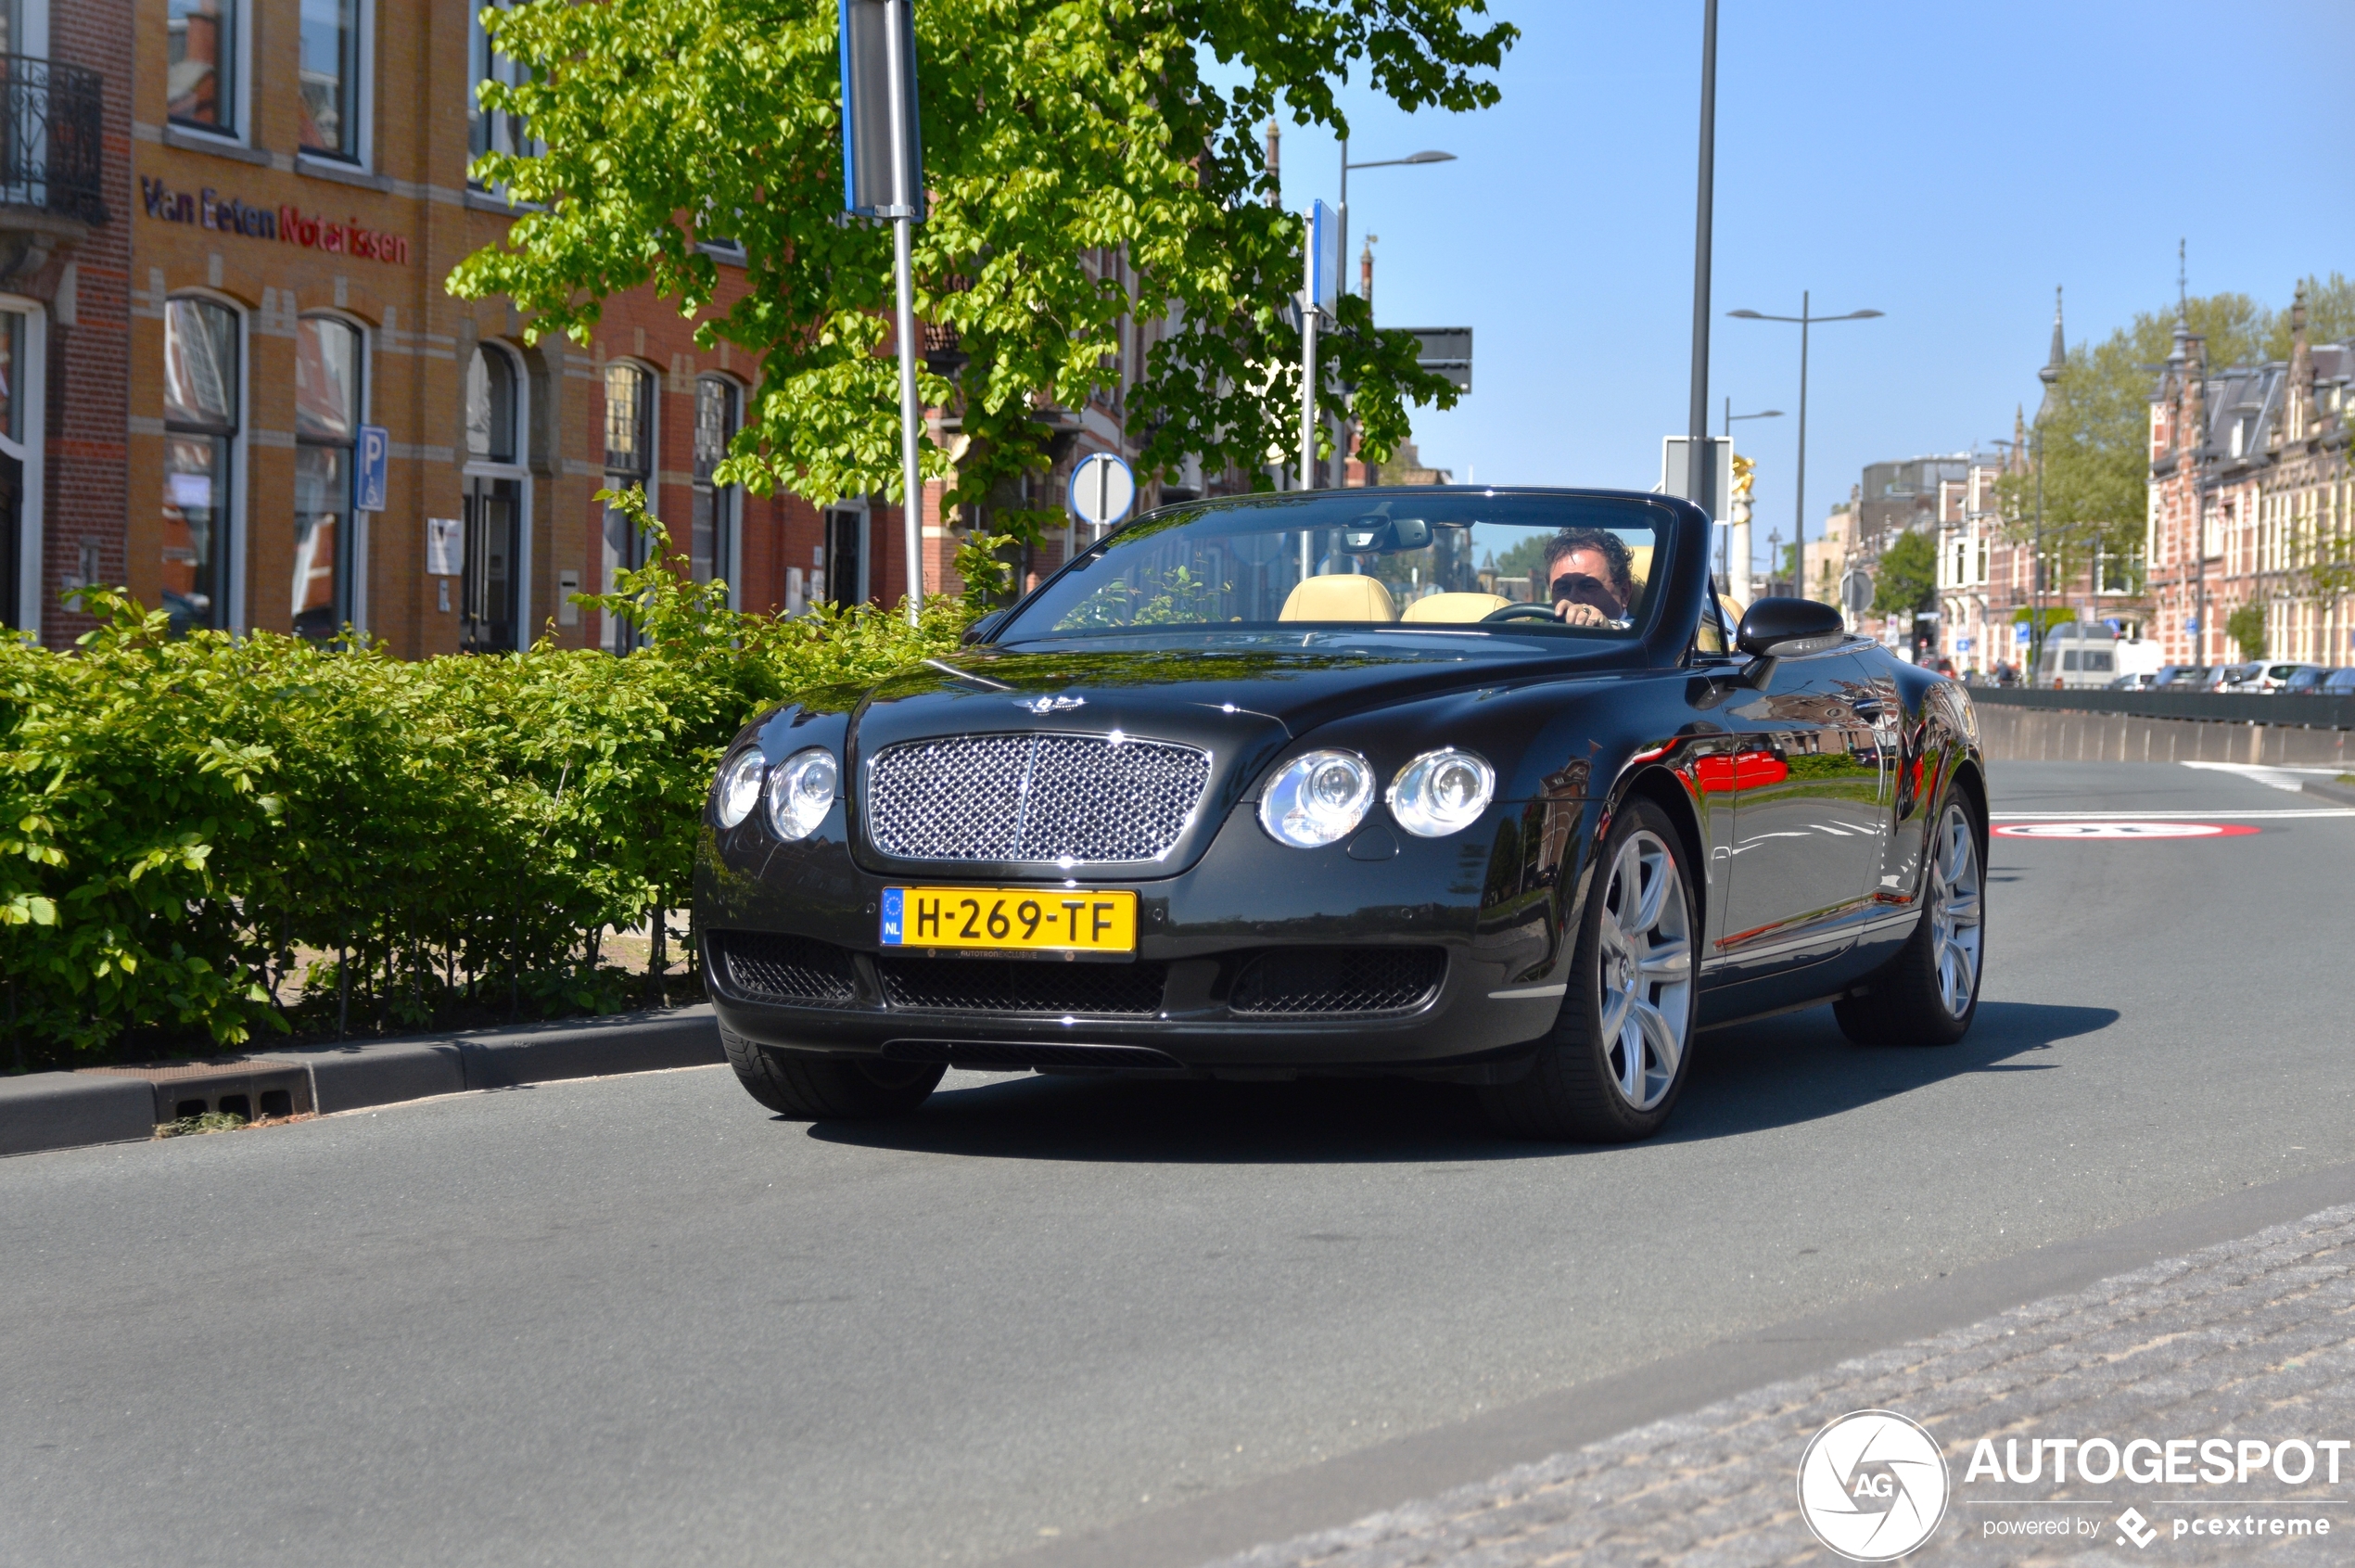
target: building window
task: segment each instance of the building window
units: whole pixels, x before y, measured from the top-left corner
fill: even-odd
[[[233,509],[233,448],[239,429],[240,322],[234,312],[210,300],[179,298],[167,302],[165,324],[165,458],[161,553],[163,602],[174,635],[197,628],[226,628]]]
[[[300,0],[300,144],[305,151],[357,161],[362,156],[360,133],[363,106],[362,88],[362,0]]]
[[[28,318],[21,311],[0,309],[0,625],[35,624],[22,602],[25,579],[38,580],[38,561],[26,561],[32,541],[26,504],[27,497],[26,389]]]
[[[167,113],[172,121],[233,134],[237,129],[236,65],[239,44],[237,30],[239,0],[167,0]]]
[[[523,565],[528,471],[522,465],[522,381],[515,360],[503,350],[488,344],[478,347],[469,366],[465,386],[465,528],[460,646],[465,652],[500,652],[522,647],[526,619]]]
[[[519,156],[530,150],[524,118],[510,112],[485,108],[480,100],[480,84],[490,81],[513,87],[528,80],[529,72],[496,51],[481,19],[483,7],[476,7],[471,23],[468,104],[470,155],[477,157],[492,152]],[[492,0],[488,9],[508,10],[513,0]],[[488,188],[469,177],[475,189]]]
[[[605,486],[613,491],[644,488],[652,500],[655,443],[654,374],[640,365],[617,362],[609,364],[605,374]],[[602,592],[617,593],[619,573],[643,566],[645,541],[627,516],[609,507],[603,520]],[[600,644],[616,654],[627,653],[639,641],[630,626],[618,618],[608,618]]]
[[[826,509],[823,515],[824,540],[820,552],[820,565],[808,593],[812,604],[831,602],[846,611],[865,600],[867,592],[867,555],[868,513],[861,507],[838,506]]]
[[[299,635],[321,640],[337,635],[351,615],[351,505],[354,478],[353,448],[361,417],[362,343],[357,328],[333,318],[307,318],[299,323],[296,387],[295,540],[290,580],[292,630]]]
[[[696,382],[693,514],[690,556],[692,580],[699,583],[719,579],[730,584],[732,605],[741,567],[737,557],[741,493],[737,487],[715,485],[712,471],[725,458],[740,421],[740,391],[733,382],[719,376],[705,376]]]

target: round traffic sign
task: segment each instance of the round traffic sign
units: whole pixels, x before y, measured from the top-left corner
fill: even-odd
[[[2002,823],[1991,829],[1994,836],[2044,839],[2168,840],[2250,835],[2261,831],[2252,825],[2139,820],[2090,821],[2087,820]]]
[[[1084,458],[1073,469],[1067,497],[1068,509],[1076,519],[1101,530],[1125,519],[1135,503],[1137,488],[1134,477],[1127,465],[1114,454],[1098,453]]]

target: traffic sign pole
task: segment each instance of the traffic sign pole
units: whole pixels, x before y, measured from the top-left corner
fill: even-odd
[[[894,218],[896,307],[901,402],[901,453],[903,475],[903,528],[907,564],[907,615],[911,627],[919,621],[923,599],[922,523],[923,497],[919,441],[923,414],[917,378],[915,328],[912,303],[912,249],[913,196],[906,193]],[[907,100],[911,73],[904,53],[913,30],[898,24],[896,16],[887,31],[894,170],[908,171],[914,105]],[[909,5],[911,0],[885,0],[894,9]]]

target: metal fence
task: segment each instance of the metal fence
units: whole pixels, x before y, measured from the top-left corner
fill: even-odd
[[[0,205],[35,208],[93,223],[104,223],[108,216],[103,199],[102,121],[102,77],[96,72],[24,56],[0,54]]]
[[[2355,730],[2355,697],[2198,692],[2080,690],[2042,690],[2020,687],[1973,686],[1970,695],[1979,705],[2086,714],[2337,730]]]

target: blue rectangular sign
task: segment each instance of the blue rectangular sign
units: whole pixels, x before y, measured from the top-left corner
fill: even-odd
[[[904,945],[904,888],[889,887],[884,891],[882,903],[881,941],[883,945]]]
[[[381,512],[386,510],[387,475],[389,449],[388,432],[384,427],[363,426],[359,428],[353,510],[363,512]]]

